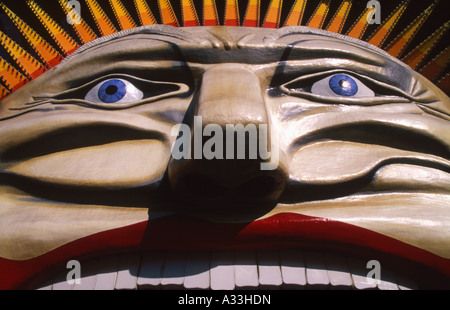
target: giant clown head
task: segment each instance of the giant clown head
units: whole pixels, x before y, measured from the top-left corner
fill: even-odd
[[[306,1],[296,1],[280,29],[281,0],[265,4],[266,18],[259,22],[261,1],[248,1],[244,22],[240,21],[238,1],[228,1],[221,26],[214,1],[202,1],[203,22],[196,19],[196,6],[190,1],[181,1],[179,8],[186,26],[191,22],[199,27],[175,28],[176,16],[168,1],[158,1],[160,26],[145,1],[135,1],[142,26],[137,26],[121,1],[110,1],[120,29],[115,28],[96,1],[85,1],[96,22],[97,31],[105,35],[98,38],[81,15],[73,26],[79,38],[55,35],[65,31],[32,0],[28,5],[60,45],[52,47],[8,7],[1,6],[14,25],[34,43],[36,59],[2,34],[2,44],[12,55],[17,67],[2,62],[6,94],[0,104],[0,270],[3,288],[78,287],[65,281],[67,262],[76,261],[81,263],[83,288],[138,288],[168,286],[191,288],[212,288],[334,286],[350,288],[446,287],[450,271],[450,152],[450,98],[430,80],[411,68],[420,53],[413,49],[403,61],[391,55],[395,49],[405,52],[401,34],[386,51],[362,39],[372,9],[366,9],[345,36],[342,30],[352,2],[343,0],[327,27],[322,25],[330,1],[316,1],[317,9],[307,23],[300,23]],[[392,31],[391,19],[408,5],[403,1],[370,38],[377,40],[382,30]],[[368,262],[377,262],[383,276],[380,282],[367,282]],[[66,15],[74,13],[68,2],[60,1]],[[253,21],[266,27],[240,27]]]

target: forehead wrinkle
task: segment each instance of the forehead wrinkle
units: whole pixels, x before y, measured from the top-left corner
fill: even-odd
[[[164,25],[148,25],[120,31],[107,36],[101,37],[86,43],[64,59],[61,63],[68,61],[72,58],[94,47],[102,45],[105,43],[113,42],[120,39],[130,37],[141,36],[141,37],[145,36],[149,39],[153,39],[168,43],[178,44],[181,43],[189,43],[193,45],[208,45],[212,46],[214,44],[208,38],[201,34],[192,33],[191,31],[187,31],[179,27],[175,27]]]
[[[344,43],[334,40],[331,48],[329,41],[315,38],[307,38],[290,43],[287,45],[284,60],[307,60],[325,58],[341,58],[366,64],[379,66],[383,66],[390,60],[385,57],[367,49],[348,43]]]

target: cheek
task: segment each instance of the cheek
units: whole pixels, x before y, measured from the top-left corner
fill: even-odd
[[[105,145],[94,146],[59,152],[44,156],[33,158],[13,166],[8,171],[45,182],[66,185],[104,187],[113,187],[117,188],[142,184],[155,179],[163,174],[170,154],[165,145],[157,140],[138,140],[134,141],[125,141],[109,143]]]

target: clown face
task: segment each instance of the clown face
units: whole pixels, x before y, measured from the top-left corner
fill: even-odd
[[[0,106],[1,160],[0,221],[0,266],[12,274],[19,273],[4,285],[15,287],[26,283],[41,284],[73,258],[82,262],[125,253],[148,255],[167,253],[178,258],[200,252],[219,259],[233,253],[236,262],[243,253],[256,252],[254,265],[261,269],[265,255],[271,254],[281,273],[288,267],[280,257],[303,251],[369,260],[376,259],[387,268],[412,277],[420,285],[441,287],[450,273],[450,223],[449,98],[429,81],[386,53],[364,42],[321,30],[303,27],[287,27],[276,30],[233,27],[201,27],[178,29],[168,26],[147,26],[122,32],[90,42],[79,49],[57,66],[4,99]],[[225,143],[228,128],[238,125],[268,128],[263,140],[259,131],[230,145]],[[250,154],[250,143],[267,144],[271,157],[234,157],[241,146]],[[173,158],[182,137],[192,151],[188,156]],[[201,151],[218,151],[223,155],[207,159]],[[208,272],[212,286],[214,267],[212,263],[199,272]],[[181,127],[190,129],[190,136],[178,134]],[[262,169],[263,164],[272,164],[269,169]]]

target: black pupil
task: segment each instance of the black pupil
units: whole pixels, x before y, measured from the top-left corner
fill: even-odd
[[[118,90],[117,86],[115,85],[110,85],[106,88],[106,92],[108,95],[112,95],[115,94]]]

